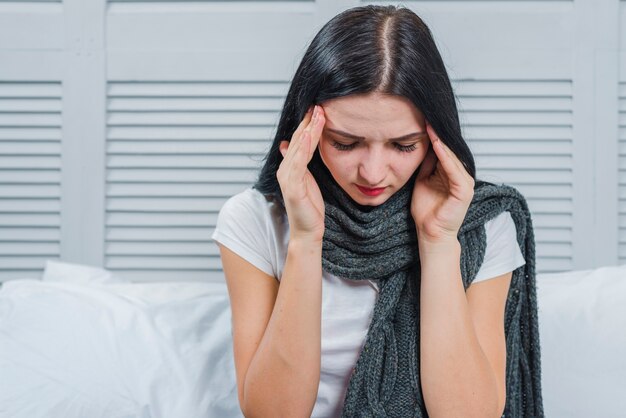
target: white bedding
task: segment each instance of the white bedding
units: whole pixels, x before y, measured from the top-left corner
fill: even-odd
[[[23,279],[6,282],[0,290],[0,418],[101,418],[141,417],[186,418],[204,417],[229,418],[242,416],[238,406],[231,337],[231,316],[226,285],[194,282],[129,283],[105,270],[73,264],[49,261],[43,279]],[[625,266],[540,275],[537,279],[544,406],[547,418],[623,417],[626,410],[626,313],[626,270]]]
[[[45,418],[190,417],[239,417],[230,337],[230,313],[225,285],[193,282],[143,283],[125,283],[111,276],[95,275],[85,266],[70,265],[60,266],[57,262],[53,269],[50,263],[43,280],[24,279],[6,282],[0,291],[0,418]],[[67,269],[67,280],[55,273]]]
[[[549,418],[587,418],[591,417],[614,418],[626,418],[626,335],[626,265],[552,274],[538,275],[537,282],[542,371],[542,384],[545,414]]]

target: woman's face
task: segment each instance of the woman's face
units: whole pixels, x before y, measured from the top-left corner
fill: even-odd
[[[424,159],[430,145],[423,114],[407,99],[401,96],[383,95],[376,92],[365,95],[351,95],[329,100],[321,103],[326,121],[319,144],[320,156],[336,181],[353,200],[362,205],[376,206],[382,204],[405,184]]]

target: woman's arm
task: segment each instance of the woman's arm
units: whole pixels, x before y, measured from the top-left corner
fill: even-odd
[[[411,213],[416,225],[421,268],[420,319],[420,377],[425,404],[430,417],[501,417],[505,403],[505,390],[504,383],[505,365],[501,359],[507,355],[503,329],[503,308],[507,296],[509,276],[505,275],[474,291],[470,304],[470,295],[465,293],[460,268],[461,247],[457,237],[474,196],[475,180],[451,149],[441,139],[426,119],[426,128],[431,145],[420,167],[413,190]]]
[[[475,417],[484,418],[501,416],[498,386],[495,373],[477,338],[462,281],[460,266],[461,247],[458,240],[430,243],[418,239],[421,268],[420,323],[420,373],[423,396],[430,417]]]
[[[322,288],[321,253],[322,249],[321,242],[293,241],[289,242],[287,258],[273,311],[264,335],[245,375],[243,411],[246,417],[310,417],[316,400],[320,378],[321,356],[321,296]]]
[[[281,140],[279,148],[283,158],[276,172],[289,222],[289,241],[285,266],[270,319],[244,378],[243,389],[243,410],[246,417],[309,417],[314,407],[319,386],[321,363],[321,308],[322,286],[321,258],[325,207],[323,197],[314,177],[307,167],[317,147],[325,120],[323,109],[316,105],[309,109],[293,134],[291,140]]]

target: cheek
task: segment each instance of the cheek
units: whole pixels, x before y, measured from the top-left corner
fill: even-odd
[[[343,152],[338,150],[328,143],[324,144],[320,141],[319,150],[322,161],[337,180],[347,178],[354,172],[358,159],[353,151]]]
[[[426,155],[426,152],[420,152],[416,160],[413,164],[413,168],[416,169],[422,164],[425,159]]]
[[[320,142],[318,146],[319,150],[320,156],[324,164],[329,168],[331,167],[333,160],[331,155],[329,158],[329,148],[328,150],[329,145],[326,143],[321,139],[320,138]]]
[[[424,160],[426,155],[426,151],[421,150],[417,150],[404,158],[399,162],[400,169],[404,174],[405,176],[409,176],[418,169]]]
[[[319,148],[322,159],[328,168],[340,167],[346,163],[346,157],[351,153],[343,152],[339,151],[328,142],[326,141],[320,140]]]

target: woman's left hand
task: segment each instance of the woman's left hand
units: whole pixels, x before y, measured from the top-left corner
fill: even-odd
[[[411,212],[417,228],[418,240],[433,243],[444,241],[456,240],[458,233],[473,197],[475,181],[456,156],[439,138],[430,124],[426,120],[427,133],[431,141],[431,145],[419,169],[412,195]]]

